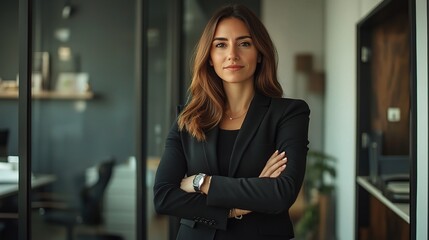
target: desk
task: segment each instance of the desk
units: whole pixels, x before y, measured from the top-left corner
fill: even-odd
[[[31,184],[31,188],[34,189],[51,183],[55,181],[56,177],[53,175],[46,174],[42,174],[40,175],[36,175],[36,176],[32,178]],[[3,198],[13,195],[17,194],[19,189],[18,184],[19,183],[1,183],[0,181],[0,199]]]

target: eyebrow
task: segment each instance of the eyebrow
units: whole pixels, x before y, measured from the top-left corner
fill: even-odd
[[[224,37],[216,37],[212,40],[215,41],[227,41],[228,39]],[[237,37],[236,40],[240,40],[248,38],[252,39],[252,37],[250,36],[239,36],[241,37]]]

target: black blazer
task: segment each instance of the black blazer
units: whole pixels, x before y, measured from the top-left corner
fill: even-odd
[[[288,212],[289,208],[294,202],[300,189],[305,171],[308,140],[309,109],[307,104],[301,100],[266,97],[260,94],[255,94],[238,135],[233,149],[228,176],[219,176],[217,157],[217,146],[218,126],[206,131],[206,142],[199,142],[187,132],[178,130],[177,121],[173,126],[166,140],[165,150],[156,174],[154,189],[154,202],[156,211],[161,214],[180,217],[182,222],[176,239],[196,240],[229,239],[289,239],[294,237],[292,224]],[[197,193],[187,193],[180,189],[180,184],[185,175],[190,176],[201,172],[213,176],[208,195],[204,195]],[[276,149],[286,152],[288,160],[286,170],[277,178],[258,178],[267,161]],[[230,208],[239,208],[254,211],[244,216],[242,220],[228,219],[228,213]]]

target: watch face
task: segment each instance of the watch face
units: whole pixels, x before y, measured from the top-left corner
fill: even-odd
[[[193,183],[194,186],[198,186],[198,183],[201,176],[200,175],[196,175],[194,178]]]
[[[200,188],[202,184],[203,179],[205,175],[206,174],[202,174],[200,173],[196,175],[193,180],[193,186],[195,191],[198,192],[200,191]]]

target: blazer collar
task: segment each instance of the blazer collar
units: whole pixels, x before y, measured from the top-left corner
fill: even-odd
[[[265,115],[268,108],[270,102],[270,98],[262,95],[256,92],[252,100],[250,105],[246,116],[241,127],[234,145],[230,161],[229,172],[228,176],[234,176],[236,172],[242,157],[248,146],[252,140],[259,127],[261,122]],[[212,175],[218,175],[219,173],[217,157],[217,139],[219,130],[219,126],[215,126],[214,128],[206,132],[206,140],[203,144],[205,154],[207,163]]]

